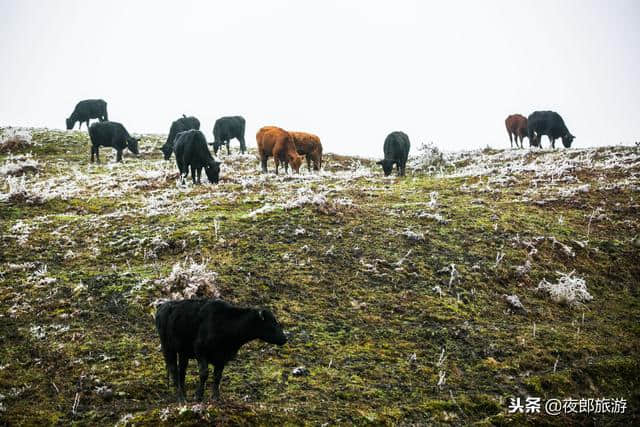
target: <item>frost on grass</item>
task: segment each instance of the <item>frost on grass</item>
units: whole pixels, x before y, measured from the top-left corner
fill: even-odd
[[[12,203],[17,203],[24,202],[30,204],[39,204],[45,201],[42,194],[31,189],[27,186],[24,177],[14,177],[8,176],[5,181],[8,187],[6,192],[0,192],[0,201],[6,201]]]
[[[558,272],[559,276],[557,283],[551,283],[544,279],[540,281],[536,289],[540,292],[547,293],[552,300],[557,303],[573,306],[585,302],[591,301],[594,297],[587,291],[586,283],[584,279],[574,275],[574,271],[567,274]]]
[[[199,263],[188,257],[185,261],[174,264],[172,271],[166,278],[156,280],[156,284],[161,286],[162,292],[170,299],[186,299],[207,297],[208,298],[218,298],[220,295],[216,282],[218,274],[208,269],[206,261]]]
[[[525,313],[526,311],[518,296],[514,294],[515,295],[504,295],[504,297],[506,301],[509,305],[511,310],[515,312]]]
[[[0,130],[0,153],[8,153],[20,151],[33,147],[35,145],[32,140],[32,136],[29,130],[17,128],[6,128]]]
[[[404,236],[408,239],[414,241],[424,241],[425,239],[424,233],[421,233],[415,232],[409,229],[406,229],[400,233],[398,233]]]
[[[418,155],[409,159],[408,164],[409,169],[416,171],[423,171],[431,173],[441,171],[447,164],[443,154],[433,142],[422,143],[418,150]]]
[[[37,173],[40,167],[38,161],[35,160],[29,155],[26,156],[16,157],[11,156],[7,158],[5,162],[0,168],[0,175],[5,176],[21,176],[27,173]]]

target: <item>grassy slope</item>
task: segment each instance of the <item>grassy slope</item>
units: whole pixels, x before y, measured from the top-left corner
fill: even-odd
[[[626,397],[632,412],[626,418],[598,417],[600,423],[621,423],[639,415],[639,249],[630,242],[639,232],[638,169],[575,170],[580,184],[591,183],[591,190],[540,205],[522,199],[532,187],[533,173],[522,173],[507,185],[488,185],[488,176],[439,178],[419,173],[403,179],[381,177],[377,170],[358,178],[329,173],[318,179],[264,177],[253,182],[258,162],[238,155],[225,165],[222,185],[176,190],[174,165],[162,165],[158,137],[146,137],[141,158],[125,157],[125,165],[89,166],[86,134],[34,130],[34,140],[42,144],[31,150],[41,169],[39,177],[27,176],[27,186],[59,177],[63,183],[86,180],[75,193],[34,204],[18,200],[0,202],[1,227],[0,278],[0,420],[12,424],[52,423],[113,424],[129,413],[136,425],[197,423],[203,420],[226,422],[394,423],[405,422],[584,423],[586,418],[525,417],[506,413],[506,399],[511,396],[570,397]],[[205,262],[216,273],[221,297],[239,304],[271,307],[292,337],[282,349],[257,342],[245,346],[225,372],[222,387],[224,402],[179,408],[168,385],[153,323],[151,302],[165,296],[154,280],[167,276],[174,263],[188,257]],[[594,301],[574,308],[556,304],[534,290],[540,279],[555,281],[556,271],[571,272],[585,278]],[[329,209],[309,205],[248,218],[244,215],[268,203],[295,199],[299,186],[329,195]],[[524,264],[529,250],[516,241],[551,235],[575,250],[574,258],[547,239],[538,243],[529,274],[517,275],[515,267]],[[525,315],[509,313],[503,294],[517,294],[529,312]],[[328,170],[354,169],[352,159],[328,155]],[[169,198],[160,214],[147,215],[151,201],[165,194]],[[601,190],[602,178],[636,182],[613,190]],[[189,395],[194,392],[198,369],[192,361],[187,377]],[[118,197],[108,196],[118,185],[98,188],[101,180],[115,180],[124,188]],[[631,147],[593,152],[603,157],[631,153]],[[163,172],[145,179],[134,175],[140,167]],[[399,233],[406,229],[425,234],[422,241],[411,240]],[[418,216],[419,212],[440,213],[448,223]],[[454,263],[459,274],[450,285],[450,274],[440,270]],[[292,368],[303,365],[310,371],[308,376],[292,376]],[[32,227],[19,241],[19,221]],[[432,191],[438,191],[436,208],[427,206]],[[100,395],[96,390],[106,385],[114,395]],[[335,202],[341,198],[353,200],[353,207]],[[22,270],[9,264],[37,263]],[[180,213],[195,198],[196,209]],[[151,243],[154,236],[167,243],[160,247]],[[596,207],[604,217],[589,220]],[[571,242],[589,239],[585,249]],[[393,264],[412,251],[399,268]],[[496,265],[496,253],[503,252],[505,257]],[[41,282],[42,277],[56,278],[55,283]],[[437,387],[440,371],[447,381]],[[438,365],[443,348],[446,359]],[[527,155],[532,162],[541,154]]]

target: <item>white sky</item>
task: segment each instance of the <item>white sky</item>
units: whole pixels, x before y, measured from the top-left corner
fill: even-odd
[[[0,0],[0,125],[64,127],[64,122],[79,99],[100,98],[107,100],[110,119],[122,122],[131,133],[167,133],[171,122],[184,113],[197,116],[209,141],[216,117],[239,114],[247,118],[247,145],[255,147],[255,132],[263,125],[274,124],[292,130],[310,131],[320,136],[326,151],[381,157],[384,137],[393,130],[403,130],[411,137],[413,155],[421,142],[433,141],[444,150],[510,146],[503,121],[508,114],[550,109],[561,113],[578,147],[632,142],[640,139],[640,1],[384,1],[240,1],[74,1]]]

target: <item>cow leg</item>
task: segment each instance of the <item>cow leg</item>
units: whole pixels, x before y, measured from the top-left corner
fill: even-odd
[[[92,145],[91,148],[91,160],[90,160],[92,164],[94,162],[95,146]]]
[[[268,172],[267,167],[267,163],[268,157],[262,154],[261,159],[262,173],[266,173]]]
[[[199,385],[196,391],[196,395],[195,396],[197,401],[202,401],[205,387],[208,376],[208,362],[204,359],[198,359],[199,369]]]
[[[117,156],[116,161],[118,162],[122,162],[122,151],[124,150],[120,149],[117,149]]]
[[[214,381],[212,387],[212,393],[213,397],[216,401],[220,399],[220,391],[219,391],[224,365],[214,365]]]
[[[185,382],[186,372],[188,364],[188,357],[184,354],[179,354],[178,363],[179,382],[178,389],[179,397],[182,401],[186,400],[185,387]]]
[[[549,137],[552,148],[553,149],[555,149],[555,138]]]
[[[241,153],[244,154],[245,154],[246,148],[246,144],[244,138],[244,136],[241,136],[237,139],[240,141],[240,145]]]
[[[99,156],[99,146],[95,146],[96,162],[97,163],[99,164],[100,163]]]
[[[508,131],[509,138],[510,140],[511,147],[513,150],[513,140],[511,131]]]
[[[201,173],[203,168],[200,166],[201,167],[197,167],[197,183],[200,184],[201,184]]]
[[[310,171],[311,173],[311,156],[310,154],[306,154],[306,159],[309,173]]]
[[[178,400],[181,400],[182,398],[180,391],[179,380],[179,374],[177,366],[177,353],[163,352],[164,357],[167,370],[172,381],[177,390],[178,396]]]
[[[87,120],[86,123],[87,131],[89,128],[89,120]]]
[[[227,140],[226,143],[228,155],[230,155],[230,140]]]
[[[279,161],[277,156],[274,156],[275,170],[275,174],[278,175]]]

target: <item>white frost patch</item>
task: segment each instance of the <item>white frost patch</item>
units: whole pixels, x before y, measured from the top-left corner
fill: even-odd
[[[554,302],[569,305],[575,305],[592,300],[593,298],[587,289],[585,279],[573,275],[574,271],[567,274],[558,272],[560,277],[557,283],[551,283],[544,279],[539,283],[536,289],[543,292],[547,293]]]
[[[24,149],[35,145],[32,139],[32,135],[30,130],[22,128],[18,128],[8,127],[0,130],[0,152],[10,152],[16,149]]]
[[[436,221],[441,224],[447,224],[448,222],[441,214],[437,213],[432,213],[421,211],[417,214],[418,219],[419,218],[423,218],[432,219]]]
[[[245,216],[248,218],[254,218],[258,215],[259,215],[271,212],[281,208],[280,206],[272,204],[267,204],[257,209],[253,211],[252,211]]]
[[[12,156],[8,157],[5,162],[0,168],[0,175],[7,176],[19,176],[23,175],[28,172],[36,173],[39,169],[39,163],[31,157],[31,154],[26,156],[14,157]]]
[[[520,311],[526,311],[518,296],[514,294],[515,295],[504,295],[504,297],[507,302],[513,310]]]
[[[201,297],[218,298],[220,294],[216,284],[218,274],[209,270],[206,262],[198,263],[189,258],[182,262],[175,263],[169,276],[163,279],[156,280],[156,284],[162,286],[162,291],[172,299],[188,299],[196,297]]]
[[[41,326],[35,325],[30,328],[30,332],[33,338],[38,339],[44,339],[46,335],[46,331],[44,330],[46,329]]]
[[[424,233],[421,233],[415,232],[409,229],[406,229],[400,233],[398,233],[406,237],[410,240],[415,241],[423,241],[425,240]]]

